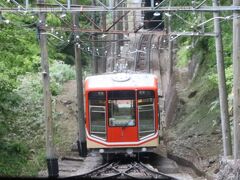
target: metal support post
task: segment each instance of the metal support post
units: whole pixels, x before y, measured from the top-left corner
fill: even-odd
[[[103,31],[106,31],[107,24],[106,20],[107,22],[107,16],[106,12],[101,12],[101,18],[102,22],[100,23],[102,23]],[[101,70],[103,73],[106,72],[106,67],[107,55],[104,51],[104,56],[102,58],[102,66]],[[104,41],[102,44],[102,46],[106,47],[107,43],[106,44],[107,38],[108,37],[103,37],[103,41]],[[105,2],[104,0],[103,2]]]
[[[97,74],[98,72],[98,61],[96,55],[97,38],[97,34],[95,33],[93,33],[92,36],[92,61],[91,66],[92,64],[92,74]],[[92,18],[94,22],[92,26],[93,29],[96,29],[96,26],[95,26],[97,19],[96,20],[97,15],[96,17],[96,12],[93,12],[92,17]],[[95,6],[96,6],[96,0],[92,0],[92,5]]]
[[[234,129],[234,159],[239,161],[240,157],[240,17],[239,19],[240,14],[239,11],[233,11],[233,96],[234,94],[233,101],[233,109]],[[239,6],[240,4],[240,0],[233,0],[233,6]]]
[[[151,4],[151,8],[154,8],[154,0],[151,0],[150,2]]]
[[[173,72],[173,63],[172,52],[172,48],[173,42],[171,38],[171,30],[172,32],[171,25],[171,16],[168,16],[168,33],[169,35],[168,44],[169,60],[169,83],[170,83]],[[171,0],[170,1],[169,3],[171,3]]]
[[[221,31],[220,20],[216,17],[220,16],[219,12],[215,12],[213,13],[214,17],[214,30],[216,34],[215,38],[216,50],[216,55],[218,78],[219,97],[220,103],[221,116],[222,134],[223,141],[224,157],[232,155],[231,135],[228,108],[227,91],[226,82],[225,71],[224,62],[223,51],[222,36]],[[219,6],[219,4],[218,0],[213,0],[213,5],[214,7]]]
[[[79,135],[77,143],[78,144],[79,154],[80,156],[85,157],[87,156],[86,136],[85,127],[84,105],[83,87],[82,70],[81,52],[80,49],[80,35],[78,32],[74,32],[74,40],[75,44],[74,48],[75,52],[75,66],[76,70],[77,94],[77,105],[78,107],[77,118],[79,130],[78,135]],[[79,27],[79,18],[76,13],[73,13],[72,16],[74,29],[78,29]],[[78,0],[75,0],[75,4],[77,4]]]
[[[71,0],[67,0],[67,9],[70,10],[71,8]]]
[[[40,32],[39,36],[41,52],[41,62],[43,81],[43,85],[44,105],[44,117],[46,128],[46,157],[49,177],[58,177],[59,170],[58,167],[58,160],[54,152],[53,131],[52,107],[51,100],[50,82],[49,67],[48,59],[47,42],[47,36],[44,32],[45,20],[45,13],[39,13],[40,22],[38,27]],[[37,2],[41,3],[44,3],[44,0],[40,0]]]
[[[25,0],[25,9],[27,10],[29,7],[29,0]]]

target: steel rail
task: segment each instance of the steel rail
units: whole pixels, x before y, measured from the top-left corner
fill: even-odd
[[[150,62],[151,48],[152,50],[151,45],[151,43],[153,38],[153,34],[142,34],[142,36],[140,38],[140,42],[141,42],[138,47],[138,51],[137,52],[135,61],[134,66],[135,71],[141,71],[140,65],[141,61],[144,61],[145,62],[144,67],[145,65],[144,71],[150,72]],[[144,53],[145,55],[144,54],[144,59],[140,59],[141,55],[140,53]],[[146,49],[146,51],[142,51],[142,49]]]
[[[104,168],[113,164],[114,163],[109,164],[111,163],[107,163],[103,165],[88,172],[83,174],[66,177],[63,177],[62,179],[75,178],[85,177],[93,173],[94,172],[98,171]]]
[[[140,50],[142,43],[143,38],[143,34],[142,34],[139,39],[139,41],[137,45],[136,53],[137,53],[134,58],[135,58],[134,61],[134,68],[133,66],[135,72],[136,70],[137,72],[137,67],[139,59],[139,55],[138,51]]]
[[[136,162],[135,162],[128,165],[132,165],[126,169],[118,169],[118,167],[121,167],[121,164],[117,163],[107,163],[86,173],[83,174],[66,177],[61,178],[64,179],[66,179],[71,178],[69,179],[89,178],[109,179],[112,178],[122,178],[141,179],[170,179],[175,180],[177,179],[173,177],[163,173],[158,172],[148,168],[146,165],[141,162],[140,163]],[[130,174],[132,173],[131,170],[137,170],[137,172],[132,171],[137,175]]]
[[[155,171],[151,169],[141,162],[139,164],[146,169],[151,172],[155,174],[158,174],[172,179],[173,180],[178,180],[174,177],[161,172],[157,171]]]
[[[147,68],[147,72],[150,73],[150,69],[153,68],[149,66],[151,66],[151,58],[152,48],[151,48],[153,37],[154,37],[153,34],[151,34],[148,41],[149,42],[147,48],[148,50],[146,55],[146,59],[145,59],[147,62],[147,66],[146,64]]]
[[[127,171],[131,170],[133,167],[132,165],[130,168],[124,171],[125,172],[120,171],[114,167],[112,169],[116,171],[117,172],[119,173],[115,175],[117,176],[125,176],[129,177],[133,179],[137,179],[137,178],[128,174],[127,175]]]

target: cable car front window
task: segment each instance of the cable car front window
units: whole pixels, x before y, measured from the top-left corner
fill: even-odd
[[[135,92],[133,91],[110,91],[108,95],[109,95],[108,105],[109,113],[109,126],[119,127],[134,126],[135,126]]]
[[[105,92],[90,92],[89,95],[89,108],[90,126],[90,133],[91,135],[105,139],[106,139],[106,111],[105,107],[106,103],[106,97]]]
[[[155,115],[154,108],[154,92],[152,91],[139,91],[138,94],[138,105],[139,123],[139,134],[140,138],[143,138],[155,132],[155,122],[154,113]]]

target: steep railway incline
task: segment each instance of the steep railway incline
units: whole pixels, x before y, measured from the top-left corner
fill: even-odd
[[[59,178],[69,178],[73,179],[84,178],[106,178],[110,177],[115,178],[133,178],[137,179],[142,178],[147,179],[151,178],[164,179],[177,179],[188,180],[193,179],[189,174],[181,173],[183,172],[174,166],[171,159],[165,158],[164,159],[154,158],[154,160],[161,164],[156,166],[152,164],[152,160],[147,161],[143,161],[135,160],[128,163],[122,163],[120,158],[120,161],[112,161],[104,165],[102,158],[100,154],[95,154],[91,153],[85,158],[79,158],[78,153],[74,153],[72,157],[68,158],[64,157],[59,160]],[[164,38],[160,37],[156,37],[152,35],[143,35],[139,40],[138,51],[135,58],[135,70],[139,72],[150,72],[155,74],[155,72],[159,72],[160,63],[156,52],[160,50],[152,48],[152,45],[160,42]],[[71,88],[70,92],[71,91],[76,88]],[[163,170],[162,169],[167,169],[167,171]]]
[[[144,72],[150,72],[150,63],[151,45],[152,44],[151,42],[153,38],[153,35],[143,34],[140,38],[140,42],[137,49],[136,62],[135,67],[135,71]]]

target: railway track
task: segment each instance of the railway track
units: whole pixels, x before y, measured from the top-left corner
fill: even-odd
[[[143,34],[140,39],[140,41],[137,54],[136,56],[135,65],[135,71],[146,72],[150,72],[150,61],[151,47],[151,43],[153,36],[154,35]]]
[[[99,179],[106,178],[127,179],[129,178],[134,179],[159,179],[173,180],[177,179],[166,174],[162,173],[155,169],[151,166],[147,164],[145,164],[141,162],[133,162],[126,164],[125,164],[118,162],[114,162],[112,163],[107,163],[89,172],[79,175],[68,177],[67,178],[75,179],[82,178],[88,178]]]

